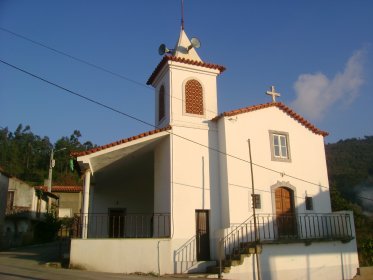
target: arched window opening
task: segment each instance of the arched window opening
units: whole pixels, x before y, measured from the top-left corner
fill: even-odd
[[[202,86],[198,81],[193,79],[186,82],[185,87],[185,112],[189,114],[204,115],[203,100],[203,91]]]
[[[162,85],[159,91],[159,95],[158,104],[159,105],[158,112],[159,113],[158,120],[161,121],[165,116],[165,90],[163,85]]]

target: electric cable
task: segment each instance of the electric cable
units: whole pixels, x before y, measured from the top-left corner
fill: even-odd
[[[78,62],[89,66],[117,77],[137,85],[147,89],[153,91],[153,88],[140,82],[123,75],[115,72],[107,68],[101,66],[80,58],[76,56],[74,56],[65,52],[49,46],[45,44],[32,39],[20,34],[0,26],[0,30],[27,41],[39,46],[45,48],[58,54],[69,58]],[[171,96],[170,94],[165,94],[169,97],[178,100],[182,101],[182,98],[179,98],[175,96]],[[206,111],[215,114],[217,114],[217,112],[210,110],[206,107]]]
[[[0,59],[0,62],[10,67],[51,85],[69,93],[73,95],[100,106],[119,114],[127,117],[134,120],[146,125],[150,126],[156,129],[159,129],[159,127],[132,115],[123,112],[110,106],[74,91],[68,89],[56,83],[50,81],[37,75],[27,71],[12,64]],[[211,147],[188,138],[174,133],[167,130],[164,131],[170,134],[180,138],[187,141],[208,149],[231,158],[250,164],[251,162],[234,155],[229,154],[220,150],[216,148]],[[296,180],[304,182],[322,188],[329,189],[329,188],[320,184],[309,181],[302,178],[281,172],[256,163],[252,162],[253,165],[258,167],[281,175],[282,176],[287,176]],[[373,201],[373,199],[366,199]]]

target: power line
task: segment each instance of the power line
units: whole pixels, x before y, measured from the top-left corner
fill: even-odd
[[[159,127],[148,122],[121,111],[112,107],[76,92],[68,89],[67,88],[27,71],[5,61],[0,58],[0,62],[10,67],[26,74],[44,82],[51,85],[56,87],[73,95],[100,106],[119,114],[127,117],[134,120],[152,127],[159,130]],[[218,153],[235,159],[250,164],[250,161],[246,160],[234,155],[229,154],[218,149],[203,144],[183,136],[174,133],[167,130],[165,132],[169,133],[169,134],[180,138],[205,148],[209,149]],[[294,179],[313,185],[323,188],[329,189],[329,188],[320,184],[315,183],[301,178],[272,169],[262,165],[257,164],[253,162],[252,164],[256,166],[264,169],[281,175],[282,176],[287,176]]]
[[[121,74],[115,72],[109,69],[85,60],[72,55],[65,52],[49,46],[45,44],[32,39],[20,34],[5,28],[1,27],[0,26],[0,30],[1,30],[10,34],[39,46],[45,48],[58,54],[69,58],[76,61],[94,68],[112,75],[142,87],[147,89],[153,91],[152,87],[148,86],[145,84],[135,80],[127,77]],[[171,98],[182,101],[182,99],[175,96],[171,96],[170,94],[165,94]],[[209,113],[217,114],[217,112],[210,110],[206,107],[206,111],[211,112]]]
[[[103,107],[117,113],[125,116],[132,119],[147,125],[154,127],[155,126],[151,124],[138,118],[118,110],[114,108],[95,100],[73,91],[68,89],[53,82],[47,80],[41,77],[31,73],[27,71],[16,66],[6,62],[0,59],[0,62],[9,66],[28,75],[29,75],[44,82],[54,86],[67,92],[71,94],[79,97],[90,102]]]
[[[79,62],[102,71],[110,74],[127,81],[151,90],[153,90],[149,86],[120,74],[98,65],[69,54],[52,47],[29,38],[20,34],[14,32],[10,30],[0,27],[0,30],[11,34],[15,36],[47,49],[52,51],[58,54],[62,55]]]
[[[173,181],[172,183],[176,184],[177,185],[193,188],[202,190],[204,188],[201,186],[187,184],[179,182]],[[228,181],[228,185],[234,187],[241,188],[246,190],[250,190],[252,188],[248,186],[246,186],[230,183]],[[261,188],[255,187],[255,191],[270,193],[274,193],[276,192],[263,188]],[[373,199],[368,198],[366,197],[356,196],[356,198],[360,198],[365,199],[371,201],[373,201]],[[304,199],[304,196],[295,196],[294,194],[294,197],[302,199]],[[206,191],[210,191],[211,190],[211,186],[207,186],[210,187],[205,189]],[[330,192],[335,192],[335,190],[329,188]]]
[[[123,112],[110,106],[104,104],[91,98],[90,98],[52,82],[32,73],[18,67],[5,61],[0,59],[0,62],[26,74],[31,76],[44,82],[54,86],[67,92],[90,102],[103,107],[117,113],[152,127],[158,129],[159,127],[150,123],[133,116],[129,114]],[[250,163],[249,161],[227,153],[200,143],[193,140],[177,134],[167,131],[168,133],[198,145],[209,149],[216,152],[230,157],[246,163]],[[287,176],[291,178],[295,179],[314,185],[321,187],[328,188],[316,183],[311,182],[295,176],[289,175],[261,165],[253,163],[256,166],[279,174],[283,176]]]

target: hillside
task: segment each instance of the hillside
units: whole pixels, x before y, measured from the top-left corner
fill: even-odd
[[[329,177],[329,182],[331,187],[338,190],[343,197],[352,203],[360,206],[365,214],[373,215],[373,136],[367,136],[361,139],[352,138],[352,139],[341,140],[336,143],[326,145],[326,154]]]
[[[22,180],[32,185],[42,185],[48,177],[51,150],[53,148],[55,152],[54,156],[55,166],[53,169],[53,184],[58,185],[81,185],[80,177],[69,169],[70,151],[82,151],[96,146],[89,142],[82,143],[78,140],[81,136],[80,130],[76,130],[69,136],[62,137],[53,144],[47,136],[42,137],[37,135],[32,132],[30,126],[23,126],[21,123],[13,133],[6,128],[0,129],[0,166],[5,172]]]

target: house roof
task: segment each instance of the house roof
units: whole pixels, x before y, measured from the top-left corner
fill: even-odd
[[[51,197],[55,199],[60,199],[58,198],[60,197],[55,194],[51,192],[48,192],[47,187],[43,186],[35,186],[34,188],[35,190],[39,190],[43,191],[43,194],[49,197]]]
[[[321,130],[316,127],[308,121],[294,111],[290,108],[281,102],[271,102],[269,103],[261,104],[247,107],[230,111],[221,113],[221,114],[214,118],[213,120],[217,120],[223,117],[232,116],[255,111],[271,107],[276,107],[284,112],[291,117],[297,121],[302,125],[313,132],[313,133],[321,135],[325,137],[325,136],[329,135],[329,133]]]
[[[52,186],[52,192],[58,192],[75,193],[84,191],[82,186]],[[49,189],[48,188],[47,186],[38,186],[34,188],[37,189],[41,190],[45,192]]]
[[[81,151],[71,152],[71,156],[76,157],[84,156],[87,155],[92,154],[98,151],[104,150],[118,145],[129,142],[152,135],[165,131],[169,130],[173,127],[169,126],[162,128],[149,131],[127,138],[114,142],[85,151]]]
[[[157,66],[149,78],[147,82],[147,85],[151,85],[154,81],[156,77],[168,61],[173,61],[191,65],[199,66],[207,68],[219,70],[220,72],[221,73],[227,69],[223,66],[215,64],[208,63],[201,61],[193,60],[182,57],[178,57],[170,55],[165,55],[161,61]]]

